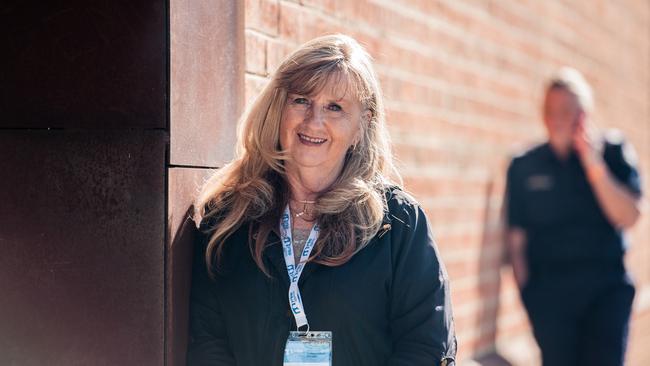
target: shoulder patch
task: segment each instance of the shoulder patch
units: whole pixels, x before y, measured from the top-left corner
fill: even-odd
[[[622,156],[625,162],[627,163],[631,166],[635,167],[637,166],[638,158],[636,153],[633,147],[630,143],[624,143],[622,146]]]
[[[623,144],[625,140],[624,135],[621,130],[613,128],[609,128],[605,130],[604,129],[603,134],[604,140],[608,143],[614,145],[618,145]]]
[[[608,145],[614,146],[621,149],[621,157],[628,165],[633,166],[637,166],[638,158],[634,148],[631,143],[627,142],[625,137],[622,131],[618,129],[612,128],[608,128],[603,133],[603,137],[605,141]]]

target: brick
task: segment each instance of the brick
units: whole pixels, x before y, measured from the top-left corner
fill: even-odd
[[[245,19],[246,27],[252,29],[262,32],[271,36],[276,36],[278,33],[278,24],[279,4],[279,0],[245,0]]]
[[[257,97],[267,83],[268,79],[256,75],[250,74],[245,75],[245,98],[247,106]]]
[[[263,37],[256,33],[251,31],[245,31],[246,72],[253,73],[264,76],[267,74],[266,65],[266,56],[267,52],[266,41]]]
[[[283,60],[289,55],[293,48],[284,42],[275,40],[269,40],[266,44],[267,47],[266,52],[266,68],[269,74],[274,73],[280,65]]]

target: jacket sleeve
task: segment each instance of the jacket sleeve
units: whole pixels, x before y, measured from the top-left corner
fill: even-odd
[[[394,366],[454,365],[457,345],[451,306],[449,284],[446,270],[440,259],[427,218],[418,204],[405,206],[398,218],[404,225],[395,224],[402,228],[393,232],[393,278],[391,298],[390,323],[393,347],[393,353],[387,365]]]
[[[197,233],[197,238],[195,242],[190,303],[190,317],[189,321],[190,331],[190,338],[187,356],[187,366],[232,366],[236,364],[229,346],[224,320],[219,308],[215,284],[208,276],[204,253],[206,248],[207,236],[201,233]]]
[[[509,228],[518,227],[516,228],[526,229],[527,227],[525,210],[524,193],[519,180],[517,172],[517,166],[516,159],[512,159],[507,169],[506,179],[505,200],[506,216],[505,214],[506,223]]]
[[[640,197],[643,195],[641,178],[637,166],[637,160],[636,153],[630,142],[622,141],[616,144],[610,144],[609,147],[605,152],[605,159],[609,168],[618,181],[628,188],[635,196]]]

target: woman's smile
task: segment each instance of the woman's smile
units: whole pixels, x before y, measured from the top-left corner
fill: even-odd
[[[304,144],[308,146],[319,146],[323,144],[323,143],[327,141],[327,139],[323,138],[319,138],[306,135],[301,133],[297,133],[297,135],[300,141]]]

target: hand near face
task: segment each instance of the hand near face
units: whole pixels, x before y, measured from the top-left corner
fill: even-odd
[[[598,137],[597,131],[584,112],[581,112],[577,118],[576,125],[572,137],[572,145],[578,156],[583,163],[588,165],[599,158],[602,147],[602,144]]]

